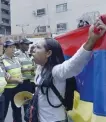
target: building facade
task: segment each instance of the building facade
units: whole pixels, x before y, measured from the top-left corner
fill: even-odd
[[[105,4],[106,6],[106,0],[11,0],[11,24],[12,34],[29,34],[44,33],[48,32],[55,33],[63,33],[74,29],[77,28],[78,23],[80,19],[82,16],[83,14],[83,17],[90,21],[96,17],[98,13],[102,14],[106,13],[106,9]]]
[[[11,27],[10,24],[11,26],[10,17],[10,0],[0,0],[0,34],[7,35],[11,34]]]

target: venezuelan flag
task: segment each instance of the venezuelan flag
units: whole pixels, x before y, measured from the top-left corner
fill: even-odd
[[[75,92],[74,106],[73,109],[69,114],[72,118],[74,122],[106,122],[106,33],[95,45],[94,49],[93,50],[93,54],[94,54],[88,64],[80,74],[76,77],[77,83],[77,91],[79,92]],[[74,55],[75,53],[86,40],[87,40],[88,36],[89,26],[86,26],[72,31],[57,37],[56,36],[56,40],[58,40],[62,47],[65,57],[68,58]]]

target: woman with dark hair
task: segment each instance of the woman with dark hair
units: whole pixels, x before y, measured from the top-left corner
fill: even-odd
[[[94,26],[91,26],[89,30],[89,36],[87,42],[85,42],[73,57],[66,61],[65,62],[64,57],[61,46],[60,45],[56,40],[51,38],[47,38],[43,39],[37,43],[34,49],[34,55],[33,53],[35,63],[41,66],[41,70],[36,80],[36,84],[41,86],[36,89],[37,92],[38,90],[38,97],[37,101],[38,109],[39,122],[67,122],[67,120],[64,106],[60,106],[56,108],[53,107],[49,104],[51,103],[55,106],[60,105],[61,103],[59,99],[55,94],[50,87],[51,83],[53,83],[63,97],[64,97],[65,91],[66,82],[65,82],[67,78],[70,78],[79,74],[90,59],[92,52],[92,50],[94,46],[97,41],[105,32],[104,26],[102,22],[99,24],[98,25],[98,21],[95,26],[97,27],[101,27],[102,28],[102,29],[99,35],[97,35],[93,32],[94,28]],[[48,100],[49,98],[49,102]]]

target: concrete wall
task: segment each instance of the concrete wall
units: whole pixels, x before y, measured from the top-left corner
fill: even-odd
[[[35,28],[40,25],[41,26],[50,25],[52,34],[53,33],[56,33],[56,27],[58,23],[67,23],[67,29],[66,31],[72,30],[76,28],[78,23],[78,19],[79,19],[81,15],[87,12],[98,11],[101,13],[106,13],[106,0],[69,0],[11,0],[11,24],[12,34],[18,34],[22,33],[22,24],[25,32],[25,33],[30,34],[32,34],[33,33]],[[67,11],[64,12],[56,13],[56,5],[61,4],[63,3],[67,3]],[[39,17],[35,15],[36,13],[37,9],[42,9],[40,8],[45,8],[46,10],[46,14],[43,16]],[[20,26],[15,26],[18,24]],[[30,24],[29,25],[29,26],[26,25]],[[34,13],[35,11],[35,14]]]

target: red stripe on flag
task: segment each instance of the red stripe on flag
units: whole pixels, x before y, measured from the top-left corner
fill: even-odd
[[[69,55],[73,55],[80,47],[85,41],[86,43],[86,41],[88,37],[89,26],[80,28],[77,29],[72,31],[57,37],[54,39],[58,40],[58,41],[61,45],[64,52],[64,54]],[[99,40],[98,41],[95,46],[94,49],[95,50],[102,50],[106,49],[106,34]]]

